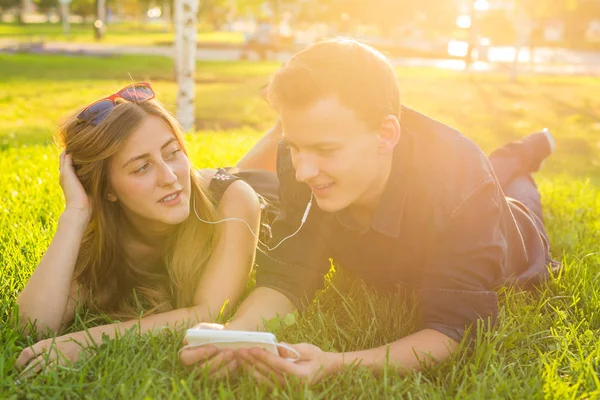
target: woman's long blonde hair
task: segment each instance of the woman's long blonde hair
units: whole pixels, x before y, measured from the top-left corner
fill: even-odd
[[[169,235],[164,262],[165,269],[157,270],[134,264],[122,246],[124,216],[120,204],[106,200],[110,188],[109,175],[109,160],[120,148],[142,121],[149,116],[159,117],[169,126],[187,156],[187,153],[179,124],[157,100],[152,100],[141,103],[124,102],[117,105],[98,126],[83,122],[74,117],[64,123],[58,133],[57,140],[72,157],[76,172],[84,188],[92,200],[92,217],[83,237],[73,278],[81,285],[85,305],[93,311],[118,319],[138,317],[142,311],[147,314],[193,305],[195,291],[204,268],[217,243],[218,231],[214,225],[202,223],[196,217],[192,208],[188,217]],[[216,221],[216,208],[202,188],[192,167],[190,196],[198,214],[203,220]]]

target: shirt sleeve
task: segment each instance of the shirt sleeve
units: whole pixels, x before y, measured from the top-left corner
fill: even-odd
[[[486,328],[495,323],[498,312],[498,296],[495,290],[497,283],[501,280],[503,259],[507,253],[506,228],[503,222],[503,212],[502,201],[506,201],[501,191],[494,182],[490,182],[465,201],[452,215],[449,223],[435,241],[439,248],[426,263],[421,287],[418,293],[423,328],[435,329],[460,343],[470,325],[475,330],[478,321],[482,321]]]
[[[314,201],[306,221],[300,230],[295,234],[301,224],[307,205],[311,198],[310,189],[304,184],[297,182],[289,151],[284,144],[280,144],[277,166],[279,182],[280,213],[273,223],[272,228],[272,237],[267,243],[273,251],[266,249],[257,253],[257,265],[256,286],[272,288],[287,296],[300,311],[313,298],[316,292],[324,286],[324,277],[331,267],[325,244],[326,229],[328,216],[318,208]]]

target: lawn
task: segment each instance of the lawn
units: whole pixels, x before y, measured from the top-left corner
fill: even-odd
[[[504,290],[498,326],[491,332],[481,332],[472,351],[462,352],[441,366],[403,377],[388,369],[378,378],[355,366],[311,389],[294,382],[269,394],[285,398],[514,398],[600,398],[600,340],[600,255],[600,166],[600,81],[590,78],[529,77],[510,85],[505,76],[485,75],[470,77],[461,73],[423,69],[398,69],[404,103],[457,128],[489,151],[502,143],[548,125],[553,130],[559,148],[538,175],[554,257],[564,263],[563,272],[534,293]],[[56,121],[78,108],[135,80],[150,80],[169,109],[174,110],[176,88],[171,60],[147,57],[94,58],[0,54],[0,296],[0,398],[237,398],[255,398],[269,395],[268,389],[245,376],[230,380],[210,381],[200,372],[188,370],[179,364],[176,355],[183,333],[165,331],[150,337],[131,335],[103,343],[93,356],[77,363],[73,369],[62,369],[22,381],[12,366],[22,347],[32,342],[10,327],[10,317],[18,294],[50,242],[64,202],[58,183],[58,149],[50,143]],[[274,116],[257,94],[277,64],[197,63],[197,132],[186,136],[194,163],[200,168],[233,164],[273,121]],[[347,283],[342,269],[304,315],[291,325],[270,325],[280,340],[291,342],[308,341],[331,351],[355,350],[381,345],[416,329],[416,317],[411,292],[387,293]],[[88,326],[85,315],[79,315],[72,331]]]
[[[69,34],[65,36],[61,23],[33,23],[22,25],[15,23],[0,23],[0,39],[11,39],[26,42],[46,41],[51,42],[63,42],[86,43],[95,42],[93,23],[71,23]],[[163,45],[172,45],[174,34],[171,28],[166,29],[164,23],[116,23],[107,25],[105,36],[101,43],[142,46]],[[198,29],[198,41],[206,45],[240,45],[245,41],[244,34],[240,32],[222,32],[210,30],[206,26]]]

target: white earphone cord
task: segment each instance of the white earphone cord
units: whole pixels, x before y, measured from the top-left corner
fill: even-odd
[[[201,222],[214,225],[225,222],[230,221],[236,221],[243,222],[248,228],[251,233],[257,240],[259,244],[265,247],[268,252],[272,251],[279,247],[280,245],[288,239],[296,235],[300,231],[304,224],[307,219],[310,210],[312,206],[313,196],[311,192],[311,196],[303,215],[300,226],[298,228],[295,232],[282,239],[277,245],[271,248],[266,244],[261,241],[247,221],[241,218],[234,217],[230,218],[226,218],[221,220],[215,221],[207,221],[201,218],[197,213],[195,201],[195,197],[192,198],[193,204],[193,209],[196,216]],[[259,247],[257,247],[260,251],[264,253],[264,251]]]

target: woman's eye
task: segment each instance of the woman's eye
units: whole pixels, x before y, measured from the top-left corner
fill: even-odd
[[[133,172],[138,173],[139,173],[143,172],[149,168],[149,164],[147,163],[145,164],[141,167],[137,169]]]
[[[292,151],[298,152],[298,147],[295,145],[284,139],[284,143],[286,147],[287,147]]]

